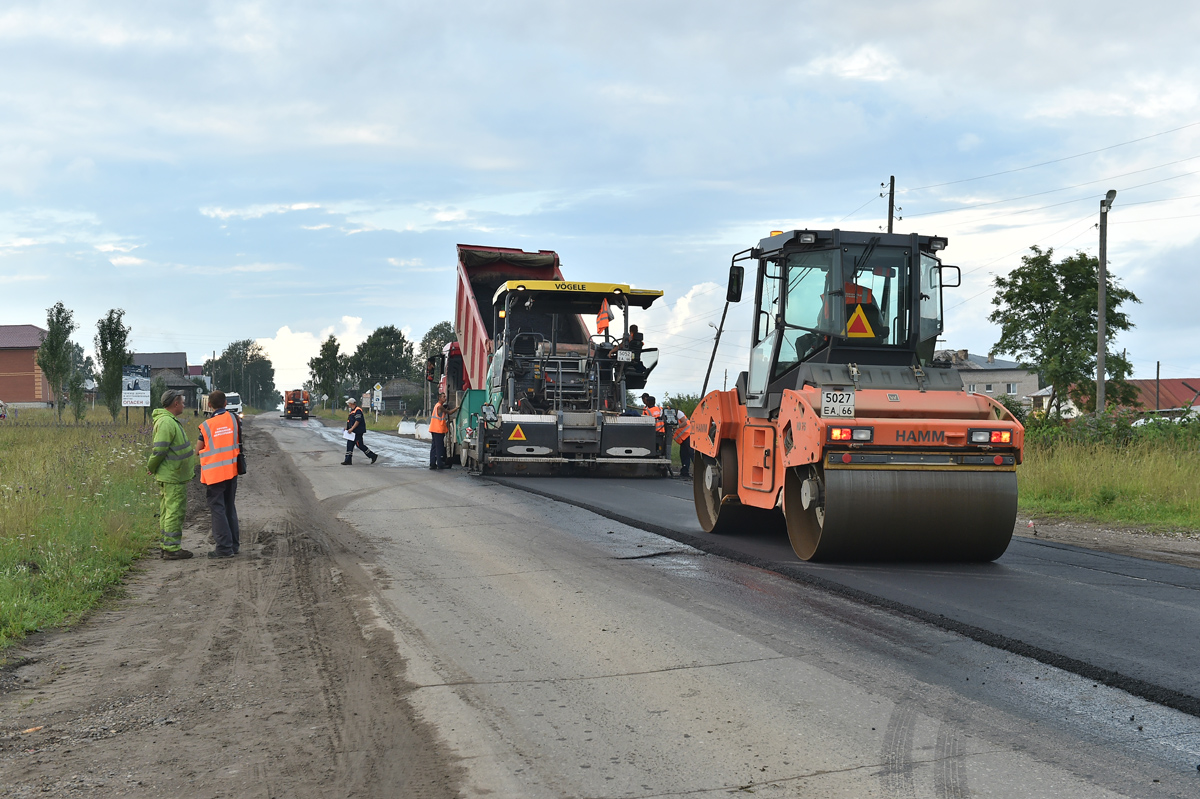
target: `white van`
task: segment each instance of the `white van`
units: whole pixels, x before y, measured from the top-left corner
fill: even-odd
[[[236,413],[240,418],[243,414],[243,403],[239,394],[235,393],[226,393],[226,409],[232,413]]]

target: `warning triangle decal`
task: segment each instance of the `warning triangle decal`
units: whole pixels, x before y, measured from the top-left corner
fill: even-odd
[[[853,338],[875,338],[875,335],[868,322],[864,314],[863,305],[857,305],[848,322],[847,329],[847,336]]]
[[[507,440],[513,441],[523,441],[527,440],[525,435],[519,423]]]

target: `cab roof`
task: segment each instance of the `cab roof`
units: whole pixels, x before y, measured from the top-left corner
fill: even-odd
[[[633,307],[648,308],[662,295],[663,291],[632,288],[626,284],[587,282],[574,282],[562,280],[511,280],[499,285],[493,297],[493,306],[499,303],[509,291],[518,291],[535,297],[541,308],[551,313],[569,313],[594,314],[598,312],[601,302],[606,299],[619,307],[625,304]]]

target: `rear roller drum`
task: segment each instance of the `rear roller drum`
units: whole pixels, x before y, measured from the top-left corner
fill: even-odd
[[[717,458],[710,458],[698,452],[694,454],[693,469],[693,484],[695,505],[699,522],[704,531],[717,534],[727,534],[735,532],[746,524],[750,515],[748,511],[738,500],[738,465],[736,447],[732,441],[724,441],[721,445]]]

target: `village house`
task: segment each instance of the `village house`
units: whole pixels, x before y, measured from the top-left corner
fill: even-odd
[[[1026,405],[1030,405],[1032,396],[1038,392],[1040,387],[1037,372],[1022,367],[1017,362],[998,359],[991,355],[984,356],[971,354],[966,350],[937,350],[934,357],[935,361],[949,361],[953,367],[960,371],[966,390],[998,398],[1003,395],[1015,397]]]
[[[47,332],[43,329],[32,325],[0,325],[0,401],[14,407],[51,407],[54,401],[50,385],[36,363],[36,354]]]
[[[167,388],[177,390],[184,394],[187,407],[198,407],[199,394],[204,390],[197,385],[189,374],[191,368],[187,363],[186,352],[162,352],[160,353],[132,353],[132,365],[150,366],[151,379],[161,379]]]

